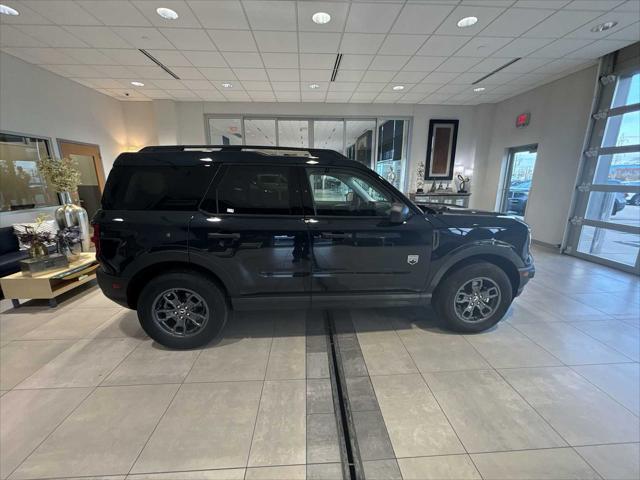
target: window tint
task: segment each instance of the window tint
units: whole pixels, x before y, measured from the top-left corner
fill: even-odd
[[[316,215],[347,216],[387,216],[393,203],[393,197],[377,185],[372,179],[358,173],[346,170],[332,169],[307,169]]]
[[[103,209],[119,210],[196,210],[205,192],[212,177],[213,168],[202,165],[193,167],[177,166],[144,167],[134,166],[122,166],[114,167],[110,173],[102,200]]]
[[[250,214],[273,215],[287,215],[294,214],[299,203],[292,178],[291,168],[282,166],[256,165],[228,165],[225,170],[222,177],[215,187],[210,189],[203,207],[206,211],[224,214]]]

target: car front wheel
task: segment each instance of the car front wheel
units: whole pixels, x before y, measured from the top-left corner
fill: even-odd
[[[226,322],[228,309],[224,294],[212,280],[194,272],[171,272],[155,278],[148,283],[141,292],[137,306],[138,316],[142,327],[149,336],[163,346],[175,349],[189,349],[205,345],[217,336]]]
[[[486,262],[469,264],[446,276],[434,294],[433,305],[441,320],[451,329],[462,332],[477,332],[485,330],[496,324],[506,313],[512,301],[512,288],[510,280],[504,271],[496,265]]]

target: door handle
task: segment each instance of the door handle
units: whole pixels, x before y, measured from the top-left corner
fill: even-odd
[[[347,239],[352,237],[352,234],[348,233],[337,233],[325,232],[321,232],[321,236],[324,238],[329,239]]]
[[[231,239],[235,240],[240,239],[240,234],[238,233],[208,233],[208,238],[215,239]]]

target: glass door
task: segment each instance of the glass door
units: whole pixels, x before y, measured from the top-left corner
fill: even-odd
[[[618,74],[601,76],[605,81],[600,91],[597,111],[593,114],[592,128],[588,148],[584,155],[582,180],[577,188],[574,213],[572,217],[565,252],[635,273],[640,273],[639,253],[640,249],[640,72],[637,67],[617,72],[612,67],[612,57],[603,61],[609,63],[609,72]]]
[[[518,147],[509,150],[508,158],[503,183],[503,190],[500,211],[524,219],[532,184],[533,175],[537,154],[537,145],[532,146]]]

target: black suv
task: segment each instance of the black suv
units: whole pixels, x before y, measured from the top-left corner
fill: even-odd
[[[441,320],[453,329],[465,332],[479,332],[497,323],[534,273],[528,225],[503,214],[440,207],[419,207],[371,169],[330,150],[235,146],[166,146],[144,148],[136,153],[121,153],[108,177],[101,208],[94,218],[94,241],[99,262],[98,282],[105,295],[120,304],[136,310],[143,328],[158,343],[172,348],[192,348],[209,342],[222,328],[231,309],[366,307],[422,305],[433,304]]]

